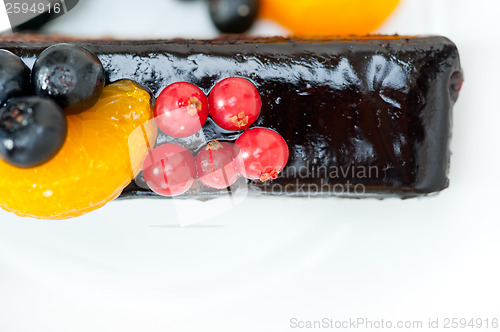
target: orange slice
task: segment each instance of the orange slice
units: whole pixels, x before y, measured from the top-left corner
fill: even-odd
[[[400,0],[262,0],[261,16],[274,20],[290,30],[297,36],[312,37],[355,34],[360,35],[366,34],[374,31],[383,23],[394,10]]]
[[[138,172],[141,165],[148,152],[148,145],[153,146],[158,132],[154,124],[151,103],[151,98],[148,92],[132,81],[123,80],[111,84],[105,87],[100,99],[94,107],[80,114],[68,116],[68,135],[62,148],[52,160],[36,168],[23,169],[12,166],[0,160],[0,207],[17,215],[45,219],[64,219],[78,216],[99,208],[118,196]],[[133,130],[142,126],[144,135],[129,137]],[[149,141],[145,143],[145,136]]]

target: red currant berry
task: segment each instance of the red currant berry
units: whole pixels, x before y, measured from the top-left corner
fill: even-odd
[[[234,184],[238,178],[239,175],[234,166],[234,156],[235,156],[233,143],[219,142],[217,140],[213,140],[197,154],[196,161],[199,180],[206,186],[217,189],[224,189]]]
[[[181,146],[176,144],[164,144],[152,150],[146,158],[143,165],[143,174],[146,182],[150,189],[160,195],[167,196],[175,196],[185,193],[194,183],[196,176],[196,168],[194,156],[188,150]]]
[[[258,91],[252,83],[246,79],[238,77],[230,77],[218,82],[212,89],[209,96],[209,101],[210,115],[219,126],[227,130],[242,130],[247,128],[258,118],[262,104],[260,96]]]
[[[184,82],[178,82],[168,86],[161,92],[156,101],[154,113],[158,127],[167,135],[178,138],[182,138],[190,136],[198,132],[206,122],[208,115],[208,101],[206,96],[201,89],[192,84]]]
[[[248,179],[255,180],[259,179],[263,182],[276,179],[287,163],[289,156],[289,151],[288,146],[283,137],[276,132],[272,130],[264,128],[254,128],[244,132],[235,143],[235,149],[237,153],[235,160],[235,166],[239,173]]]

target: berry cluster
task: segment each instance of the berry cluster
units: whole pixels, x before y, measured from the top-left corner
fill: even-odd
[[[38,166],[50,160],[61,148],[65,141],[67,130],[67,124],[65,114],[76,114],[94,105],[98,100],[104,86],[105,78],[103,66],[97,57],[89,51],[81,47],[70,44],[56,44],[44,50],[38,57],[31,71],[17,55],[5,50],[0,50],[0,158],[10,164],[22,168],[29,168]]]
[[[284,139],[275,131],[265,128],[257,128],[247,129],[258,119],[262,105],[260,95],[256,87],[246,79],[238,77],[229,77],[215,84],[207,98],[203,91],[194,85],[186,82],[180,82],[169,85],[158,96],[154,111],[156,123],[163,132],[172,137],[183,138],[193,135],[202,129],[210,115],[217,125],[227,130],[234,131],[245,130],[233,144],[228,142],[211,141],[199,151],[195,157],[185,148],[177,144],[164,144],[153,149],[146,158],[143,167],[143,175],[148,186],[156,193],[166,196],[175,196],[185,193],[193,184],[197,177],[206,186],[217,189],[226,188],[234,184],[240,175],[251,180],[259,180],[263,182],[276,179],[287,163],[289,155],[288,147]]]

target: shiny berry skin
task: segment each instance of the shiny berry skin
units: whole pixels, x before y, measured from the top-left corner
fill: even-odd
[[[165,144],[159,146],[151,151],[146,158],[143,165],[143,174],[146,182],[150,189],[160,195],[169,197],[183,194],[192,186],[197,176],[195,160],[193,156],[188,150],[181,146],[176,144]]]
[[[234,131],[248,128],[259,116],[262,105],[261,98],[257,89],[249,80],[238,77],[230,77],[218,82],[212,89],[209,96],[209,103],[210,115],[219,126],[225,129]]]
[[[0,158],[10,164],[22,168],[29,168],[41,165],[50,160],[61,148],[65,142],[67,131],[67,125],[66,118],[59,106],[49,99],[33,96],[35,97],[21,97],[10,99],[4,108],[0,109]]]
[[[263,182],[276,179],[288,162],[289,154],[288,146],[283,137],[276,132],[272,130],[264,128],[254,128],[246,131],[236,140],[235,147],[237,154],[235,161],[236,168],[241,175],[252,180],[259,180]]]
[[[256,20],[259,10],[260,0],[210,0],[209,6],[211,19],[218,30],[224,33],[243,33],[250,29]]]
[[[239,177],[239,175],[235,168],[234,163],[235,152],[233,144],[225,142],[218,142],[217,140],[213,140],[199,152],[196,158],[196,162],[199,180],[206,186],[217,189],[224,189],[234,184]]]
[[[203,91],[196,86],[186,82],[178,82],[168,86],[161,92],[156,101],[154,113],[158,127],[167,135],[178,138],[183,138],[193,135],[199,131],[206,122],[208,115],[208,101],[206,96]]]
[[[31,90],[30,70],[19,57],[7,50],[0,50],[0,106],[6,102],[10,98],[17,97],[30,94]]]
[[[70,44],[56,44],[44,50],[38,57],[34,65],[32,72],[32,80],[36,94],[43,97],[47,97],[52,99],[63,109],[66,114],[77,114],[93,106],[98,100],[105,84],[105,76],[103,67],[99,59],[92,53],[86,49],[76,45]]]

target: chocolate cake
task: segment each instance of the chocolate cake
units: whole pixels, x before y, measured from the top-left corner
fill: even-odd
[[[231,75],[250,79],[259,90],[262,100],[262,109],[259,119],[251,126],[270,128],[280,133],[289,146],[290,156],[287,166],[273,182],[247,181],[250,193],[288,196],[415,197],[440,191],[448,187],[449,149],[453,108],[463,80],[457,48],[451,41],[443,37],[369,36],[312,40],[285,38],[259,38],[229,37],[212,40],[151,40],[131,41],[109,40],[80,40],[72,41],[94,52],[102,62],[109,82],[125,78],[131,79],[149,88],[155,96],[170,83],[184,81],[195,84],[207,94],[216,82]],[[11,38],[0,38],[0,49],[7,49],[18,55],[31,67],[37,55],[52,44],[69,40],[64,38]],[[159,132],[157,143],[180,142],[195,151],[212,139],[234,141],[241,132],[229,132],[219,127],[209,118],[201,134],[185,139],[173,139]],[[123,191],[121,198],[160,197],[147,188],[140,176]],[[227,194],[227,190],[210,189],[198,183],[181,197],[205,199]]]

